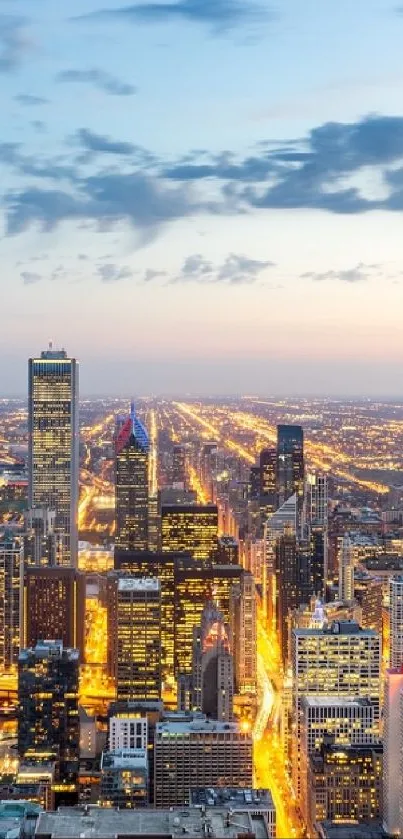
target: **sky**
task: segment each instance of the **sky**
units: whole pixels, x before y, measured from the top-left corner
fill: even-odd
[[[51,340],[80,360],[81,394],[303,394],[401,397],[403,282],[403,71],[401,61],[403,6],[395,0],[139,0],[0,0],[1,198],[0,273],[3,306],[0,335],[0,394],[22,394],[27,388],[27,357],[38,354]]]

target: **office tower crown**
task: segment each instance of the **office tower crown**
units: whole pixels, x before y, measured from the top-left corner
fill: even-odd
[[[149,439],[148,434],[144,426],[136,414],[133,402],[131,408],[130,416],[122,423],[117,435],[116,444],[116,454],[119,454],[128,444],[133,438],[141,450],[148,452],[149,450]]]

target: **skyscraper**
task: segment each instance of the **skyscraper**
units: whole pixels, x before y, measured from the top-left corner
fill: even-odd
[[[277,458],[276,448],[272,448],[261,450],[259,463],[260,467],[260,496],[269,496],[273,498],[273,503],[275,498],[276,488]]]
[[[230,645],[228,627],[224,622],[223,617],[214,603],[210,601],[205,607],[202,614],[200,626],[194,629],[192,683],[193,681],[193,708],[200,710],[210,718],[223,721],[231,721],[233,716],[234,675],[233,660]]]
[[[78,544],[78,434],[78,362],[67,357],[67,352],[54,350],[50,344],[48,350],[42,352],[40,358],[30,358],[29,363],[29,391],[28,420],[29,442],[28,460],[29,472],[29,508],[46,507],[55,510],[55,531],[62,539],[62,555],[59,560],[62,565],[76,565]]]
[[[381,640],[378,634],[372,630],[365,630],[353,621],[334,621],[332,625],[317,629],[297,629],[292,631],[292,654],[293,718],[294,722],[293,741],[293,774],[295,790],[299,794],[300,786],[300,762],[301,704],[303,696],[327,696],[370,699],[374,709],[374,733],[378,732],[380,713],[380,686]]]
[[[237,693],[255,696],[257,689],[257,637],[255,584],[253,575],[249,572],[243,571],[239,583],[232,587],[230,612],[231,616],[232,639],[235,667],[235,682]]]
[[[403,741],[403,667],[387,669],[385,676],[384,697],[384,722],[383,739],[384,753],[383,776],[383,825],[387,834],[393,836],[401,835],[403,815],[399,808],[403,802],[403,782],[401,770],[403,759],[402,751]]]
[[[63,560],[63,541],[60,536],[55,534],[55,520],[56,516],[55,511],[45,507],[38,507],[28,510],[25,519],[24,558],[25,565],[42,566],[54,566],[60,564]]]
[[[298,501],[298,505],[300,512],[302,507],[304,490],[304,440],[302,427],[298,425],[279,425],[277,429],[277,503],[279,507],[291,496],[296,493]]]
[[[389,579],[390,628],[390,667],[396,669],[400,669],[403,664],[403,575],[397,575]]]
[[[115,544],[117,548],[136,551],[146,551],[148,547],[149,497],[149,439],[146,429],[136,415],[132,404],[130,416],[125,421],[119,420],[117,425],[116,438],[116,532]]]
[[[59,803],[76,802],[77,782],[79,763],[79,741],[80,737],[78,707],[79,654],[77,650],[66,648],[59,642],[46,641],[31,649],[22,650],[19,656],[18,665],[19,680],[18,685],[19,712],[18,723],[18,750],[20,758],[42,761],[44,756],[54,755],[57,763],[59,783],[57,789]]]
[[[158,700],[161,695],[161,587],[158,579],[125,577],[116,580],[116,594],[115,603],[109,603],[114,610],[108,622],[109,632],[113,632],[114,648],[114,666],[117,685],[117,700]]]
[[[292,611],[300,605],[302,597],[302,590],[300,580],[299,555],[295,533],[286,529],[276,542],[276,588],[277,596],[276,600],[277,610],[276,622],[282,656],[283,666],[287,665],[289,650],[289,618]]]
[[[7,533],[0,544],[0,668],[6,670],[17,666],[20,644],[20,633],[21,593],[23,569],[23,547],[21,542]]]
[[[61,641],[65,647],[72,647],[79,650],[82,662],[84,658],[85,609],[85,575],[73,568],[57,567],[31,567],[26,568],[24,578],[23,623],[23,646],[27,648],[34,647],[39,641],[48,640]]]
[[[342,539],[339,556],[339,599],[342,601],[350,601],[354,599],[354,552],[352,543],[350,538],[347,533]]]
[[[162,551],[178,552],[185,552],[197,559],[214,561],[217,554],[218,542],[218,511],[216,505],[198,505],[163,505],[161,512],[161,523]]]

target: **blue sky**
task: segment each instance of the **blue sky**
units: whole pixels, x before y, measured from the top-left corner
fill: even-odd
[[[280,0],[271,3],[248,0],[183,0],[131,3],[126,0],[0,0],[0,94],[3,107],[0,152],[3,221],[0,248],[3,309],[0,366],[3,393],[21,393],[26,389],[26,358],[53,340],[81,359],[83,393],[242,392],[276,393],[399,394],[402,353],[403,72],[401,68],[403,6],[386,0]]]

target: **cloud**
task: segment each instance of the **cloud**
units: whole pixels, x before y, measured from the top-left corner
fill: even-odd
[[[151,269],[147,269],[143,277],[143,282],[147,283],[152,281],[158,278],[166,276],[166,272],[164,271],[157,270]]]
[[[360,263],[351,269],[339,270],[329,270],[325,272],[306,272],[300,275],[302,279],[311,279],[316,282],[337,281],[352,284],[367,281],[375,269],[376,271],[381,267],[377,264],[370,264]]]
[[[138,172],[128,173],[113,173],[107,172],[81,179],[74,193],[61,190],[30,187],[20,190],[9,191],[5,198],[6,220],[6,235],[14,235],[22,232],[33,224],[37,224],[45,231],[52,230],[63,221],[93,222],[107,229],[119,222],[126,222],[139,231],[154,231],[167,222],[194,214],[205,208],[205,204],[195,201],[185,185],[174,188],[161,182],[156,178]]]
[[[251,284],[257,281],[262,273],[269,267],[274,267],[274,262],[257,260],[238,254],[230,253],[222,264],[215,265],[200,254],[194,254],[187,257],[184,262],[180,272],[176,277],[172,278],[171,283],[183,283],[194,282],[206,284],[221,284],[232,285]]]
[[[262,9],[251,0],[178,0],[169,3],[161,2],[138,3],[112,9],[105,9],[83,16],[77,19],[112,19],[126,21],[134,23],[158,23],[175,22],[179,20],[205,25],[214,34],[222,34],[237,27],[244,27],[246,23],[256,20],[260,20],[263,16]],[[270,12],[266,9],[265,16],[270,16]]]
[[[27,51],[31,47],[26,35],[26,19],[9,15],[0,15],[0,73],[9,73],[18,69],[22,62]]]
[[[22,281],[25,285],[30,285],[35,284],[41,281],[42,280],[42,276],[37,273],[24,271],[23,273],[22,271],[20,276]]]
[[[127,156],[132,154],[136,151],[136,147],[132,143],[112,140],[106,136],[97,134],[87,129],[83,128],[77,132],[76,137],[79,144],[87,151],[93,153],[109,154]]]
[[[23,106],[30,107],[43,105],[48,103],[49,100],[43,97],[29,94],[20,94],[16,96],[15,95],[14,100]]]
[[[137,88],[133,85],[129,83],[123,82],[103,70],[92,68],[94,69],[80,70],[71,69],[59,72],[56,77],[56,81],[60,83],[89,84],[108,94],[118,96],[129,96],[133,95],[137,92]]]
[[[110,263],[99,266],[97,269],[97,273],[103,283],[110,283],[119,281],[124,279],[128,279],[133,277],[133,273],[131,269],[126,266],[122,267],[111,263]]]

